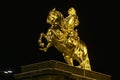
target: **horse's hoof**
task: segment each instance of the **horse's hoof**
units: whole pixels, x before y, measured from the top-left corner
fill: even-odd
[[[39,50],[46,52],[47,52],[47,50],[43,48],[39,48]]]
[[[40,47],[39,50],[43,51],[42,47],[41,49]]]
[[[47,49],[45,48],[42,50],[45,52],[47,52]]]
[[[41,43],[40,46],[43,47],[44,47],[44,43]]]
[[[39,48],[39,50],[44,51],[44,49],[43,48]]]
[[[44,52],[47,52],[47,50],[44,50]]]
[[[81,68],[81,66],[74,66],[77,68]]]

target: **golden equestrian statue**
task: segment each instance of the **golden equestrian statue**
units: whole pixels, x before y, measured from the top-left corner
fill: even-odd
[[[56,10],[56,8],[53,9],[49,11],[49,13],[47,17],[47,23],[51,24],[51,26],[48,30],[46,34],[42,33],[41,32],[38,42],[40,47],[40,51],[41,50],[45,52],[47,51],[49,47],[54,46],[58,51],[62,53],[65,60],[68,64],[68,65],[73,66],[84,69],[92,71],[91,70],[90,61],[88,55],[87,48],[86,44],[82,41],[78,35],[77,29],[74,28],[78,26],[80,22],[79,23],[78,17],[76,13],[76,11],[72,6],[71,9],[70,7],[68,11],[68,15],[65,19],[64,17],[60,11]],[[48,44],[45,47],[45,45],[42,41],[43,36],[46,39]],[[80,64],[76,66],[73,64],[73,60],[75,60]]]

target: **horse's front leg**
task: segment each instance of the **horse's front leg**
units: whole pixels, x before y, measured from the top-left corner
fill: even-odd
[[[45,48],[41,48],[39,49],[45,52],[49,49],[48,48],[52,46],[52,43],[48,43],[46,47]]]
[[[43,33],[41,33],[38,41],[40,47],[44,47],[44,43],[42,41],[43,36],[45,36],[45,34]]]

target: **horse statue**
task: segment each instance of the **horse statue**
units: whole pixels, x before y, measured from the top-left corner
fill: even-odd
[[[47,51],[49,47],[54,46],[58,51],[62,53],[65,60],[68,64],[68,65],[73,66],[84,69],[89,70],[91,70],[90,62],[88,56],[87,47],[85,43],[79,38],[77,31],[77,29],[74,30],[76,24],[77,27],[77,25],[78,21],[73,19],[77,19],[77,18],[73,13],[75,11],[74,8],[70,8],[69,11],[69,15],[71,11],[72,12],[72,15],[67,16],[69,17],[64,18],[64,17],[60,11],[57,11],[55,8],[51,10],[50,11],[47,18],[47,23],[51,24],[51,26],[48,30],[46,34],[42,33],[41,32],[38,42],[40,47],[40,51],[41,50],[45,52]],[[42,41],[43,36],[47,41],[48,43],[45,47],[45,45]],[[79,64],[80,65],[75,66],[73,62],[75,62],[72,60],[76,60]],[[74,25],[72,25],[73,23],[74,22]],[[76,21],[77,21],[76,23],[75,22]]]

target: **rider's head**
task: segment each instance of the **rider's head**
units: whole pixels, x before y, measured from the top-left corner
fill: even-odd
[[[75,15],[76,14],[76,10],[72,7],[70,9],[69,7],[68,14],[71,15]]]

